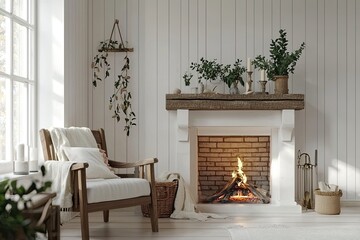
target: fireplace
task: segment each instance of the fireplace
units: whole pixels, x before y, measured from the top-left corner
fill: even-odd
[[[284,213],[301,213],[301,206],[295,202],[295,138],[294,134],[295,120],[295,110],[303,109],[303,95],[281,95],[257,96],[239,95],[235,96],[235,102],[231,96],[215,95],[208,96],[192,95],[176,95],[168,94],[167,99],[167,110],[176,110],[176,158],[173,163],[174,169],[182,175],[196,203],[196,208],[200,211],[231,215],[245,214]],[[230,137],[247,136],[266,137],[270,138],[269,149],[269,188],[271,199],[269,204],[218,204],[202,203],[198,193],[199,189],[198,184],[199,180],[198,171],[198,138],[206,136],[225,136]]]
[[[207,202],[222,203],[268,203],[268,196],[270,196],[270,136],[198,136],[198,196],[199,202],[203,203]]]

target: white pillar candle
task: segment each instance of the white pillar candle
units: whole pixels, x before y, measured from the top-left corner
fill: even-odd
[[[14,174],[27,175],[29,172],[29,165],[27,161],[14,161]]]
[[[24,144],[19,144],[17,148],[17,160],[20,161],[24,161],[24,146],[25,148]]]
[[[30,148],[29,159],[29,171],[32,172],[37,172],[38,170],[38,155],[37,148]]]
[[[37,172],[38,170],[38,160],[30,160],[29,163],[29,171],[32,172]]]
[[[260,79],[261,81],[265,81],[265,70],[261,70]]]
[[[37,153],[38,155],[37,151],[37,148],[30,148],[29,160],[38,160]]]
[[[252,71],[251,58],[248,58],[247,61],[247,71],[250,72]]]

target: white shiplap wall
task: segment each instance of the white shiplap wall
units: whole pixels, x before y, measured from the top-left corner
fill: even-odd
[[[358,93],[360,92],[360,1],[351,0],[110,0],[92,0],[89,4],[89,63],[96,52],[96,48],[100,41],[109,38],[114,19],[119,19],[123,36],[136,51],[129,53],[131,61],[131,85],[138,126],[132,130],[130,138],[126,138],[122,125],[114,122],[108,109],[108,99],[112,91],[112,82],[121,70],[123,54],[119,53],[111,55],[110,59],[112,70],[110,78],[97,88],[90,90],[90,127],[105,127],[110,157],[128,161],[151,156],[158,156],[160,162],[157,168],[158,173],[167,170],[176,171],[176,166],[174,153],[175,145],[175,113],[165,111],[165,94],[172,92],[174,88],[180,88],[184,91],[190,91],[181,78],[191,62],[198,61],[202,56],[211,59],[215,58],[224,63],[233,63],[237,57],[246,62],[247,57],[253,58],[259,54],[267,55],[271,38],[277,38],[280,27],[287,29],[290,50],[297,48],[304,41],[307,46],[296,67],[295,74],[290,77],[289,86],[291,93],[304,93],[306,101],[305,110],[296,112],[296,131],[297,149],[309,153],[314,160],[314,150],[318,149],[319,179],[338,185],[344,192],[344,200],[360,200],[360,101]],[[216,88],[220,92],[227,91],[225,84]],[[255,79],[259,79],[259,74],[255,72]],[[270,92],[274,88],[270,83]],[[255,84],[257,91],[260,85]]]

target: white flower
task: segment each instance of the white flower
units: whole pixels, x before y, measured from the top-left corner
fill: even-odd
[[[8,213],[12,208],[11,204],[7,204],[5,208],[5,209]]]
[[[12,195],[11,197],[12,201],[17,202],[19,201],[20,197],[20,196],[16,194],[17,195]]]
[[[19,210],[23,210],[24,208],[24,202],[22,201],[18,201],[17,206]]]

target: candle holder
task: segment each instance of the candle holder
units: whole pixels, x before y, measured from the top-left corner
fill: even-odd
[[[261,93],[264,94],[266,93],[266,87],[267,81],[265,80],[260,80],[259,82],[261,85]]]
[[[253,81],[251,77],[253,72],[251,71],[247,71],[248,77],[247,79],[248,89],[246,93],[247,94],[253,93],[252,88],[252,83]]]

